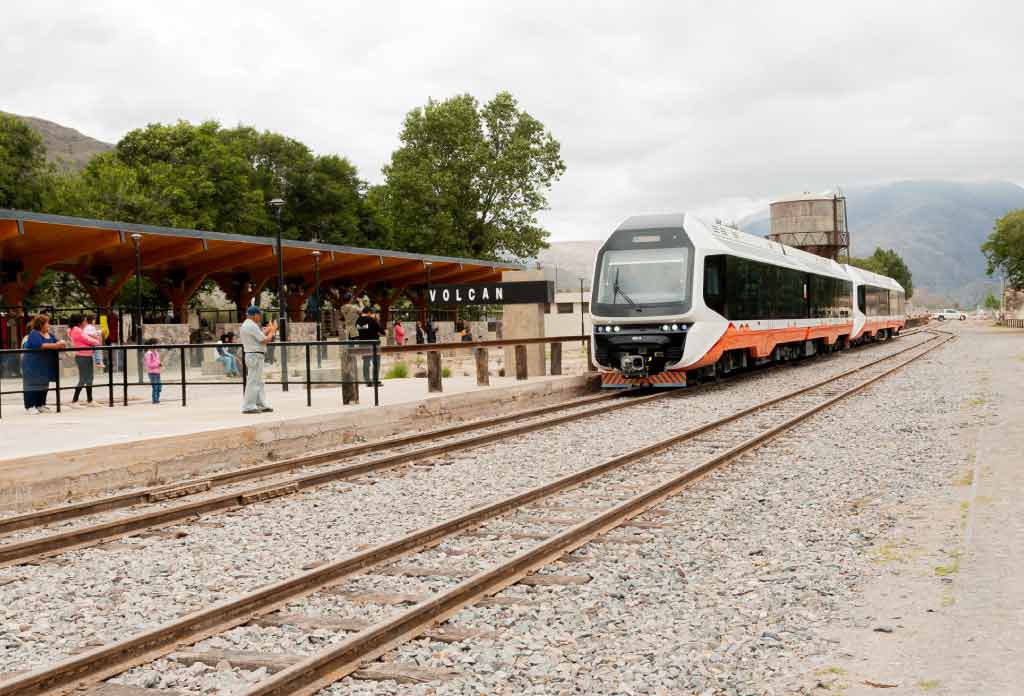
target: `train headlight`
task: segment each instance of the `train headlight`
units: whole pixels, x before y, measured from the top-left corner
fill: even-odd
[[[670,328],[674,331],[678,330],[679,327],[678,324],[672,324]]]
[[[661,326],[661,329],[664,331],[668,331],[669,329],[669,325],[667,324],[665,324]]]
[[[617,325],[613,327],[613,331],[615,332],[619,332],[621,329],[621,327]]]

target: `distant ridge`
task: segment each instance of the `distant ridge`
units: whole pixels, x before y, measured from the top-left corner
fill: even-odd
[[[9,114],[22,120],[41,136],[47,151],[47,160],[76,171],[82,169],[93,156],[113,149],[114,145],[97,140],[71,128],[40,118],[15,114]]]

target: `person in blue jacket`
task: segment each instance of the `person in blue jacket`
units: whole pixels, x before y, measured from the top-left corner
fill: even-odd
[[[49,317],[45,315],[38,315],[32,320],[32,330],[26,339],[24,347],[30,351],[23,354],[22,367],[24,386],[24,402],[26,410],[29,414],[39,414],[50,410],[46,405],[49,383],[56,380],[58,367],[58,350],[66,347],[65,341],[58,341],[51,332]]]

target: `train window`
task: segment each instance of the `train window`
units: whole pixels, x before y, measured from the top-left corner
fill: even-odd
[[[726,317],[725,291],[724,287],[725,259],[724,255],[713,255],[705,257],[704,268],[704,301],[708,308]]]

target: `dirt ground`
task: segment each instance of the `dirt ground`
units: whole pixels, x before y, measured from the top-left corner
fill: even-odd
[[[935,445],[949,448],[950,456],[964,459],[956,479],[931,499],[908,501],[890,511],[898,522],[887,539],[878,539],[875,561],[886,570],[866,586],[855,627],[838,629],[834,637],[841,659],[834,664],[813,669],[821,693],[861,696],[865,694],[907,694],[1017,696],[1024,694],[1024,331],[969,324],[959,328],[978,350],[976,368],[983,395],[965,399],[958,422],[951,424],[946,441]]]

